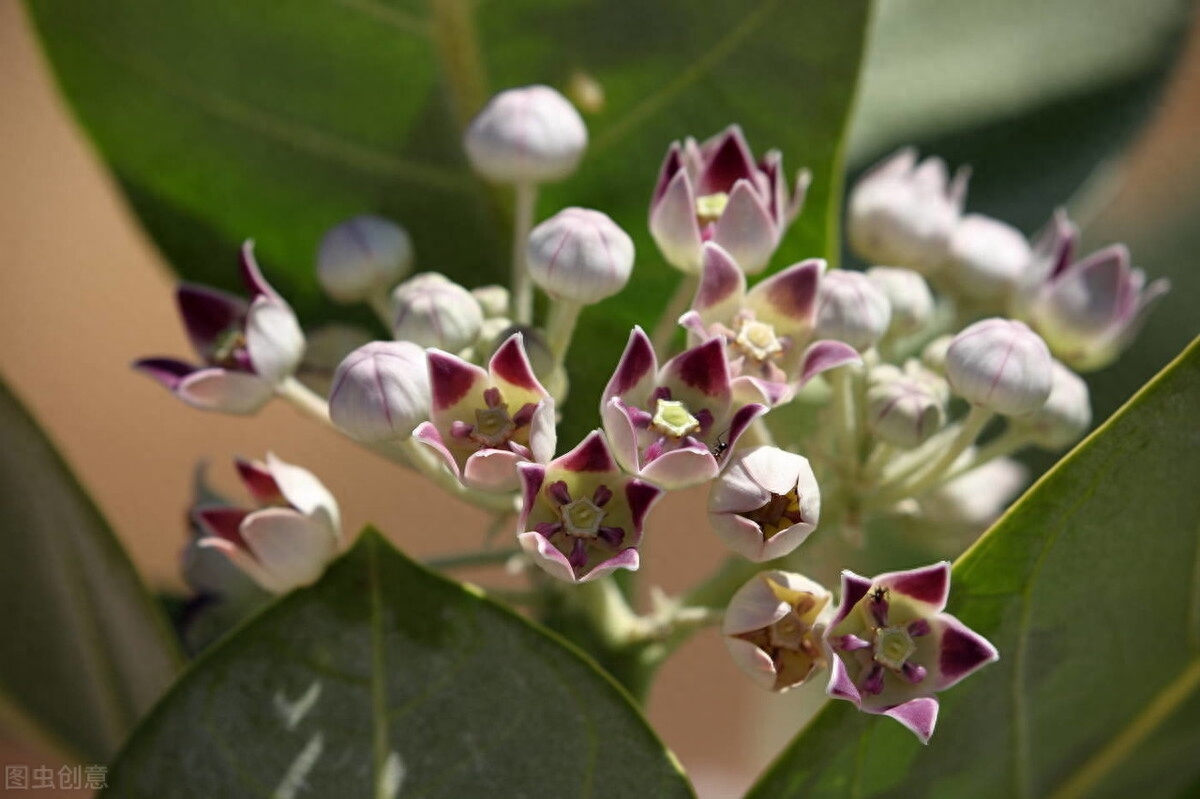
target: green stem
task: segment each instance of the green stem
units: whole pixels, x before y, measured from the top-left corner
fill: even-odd
[[[367,301],[377,317],[387,331],[391,333],[394,322],[394,316],[391,298],[391,289],[380,289],[369,296]]]
[[[679,317],[689,308],[699,282],[699,274],[683,274],[676,290],[655,326],[651,338],[652,344],[656,353],[660,358],[664,358],[668,355],[671,342],[678,324]]]
[[[556,363],[561,365],[570,346],[578,318],[582,308],[580,304],[560,299],[556,299],[551,302],[549,317],[547,325],[547,339]]]
[[[965,450],[971,446],[993,416],[993,412],[980,406],[973,405],[968,415],[951,444],[933,464],[907,482],[881,489],[872,503],[873,506],[885,506],[907,496],[917,496],[936,486]]]
[[[532,324],[533,308],[533,287],[531,278],[526,265],[526,251],[529,234],[533,225],[537,194],[537,185],[530,183],[517,183],[515,188],[514,229],[512,247],[512,270],[511,281],[514,321],[520,325],[528,325]]]

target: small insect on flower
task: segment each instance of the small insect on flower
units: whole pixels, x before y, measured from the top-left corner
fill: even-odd
[[[719,458],[725,453],[729,446],[726,437],[729,431],[727,429],[718,435],[714,443],[709,448],[710,454],[715,458]]]

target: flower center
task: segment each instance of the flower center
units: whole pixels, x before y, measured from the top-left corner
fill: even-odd
[[[494,407],[475,410],[476,424],[468,436],[474,441],[486,447],[497,447],[508,441],[517,426],[510,416],[507,403],[500,403]]]
[[[696,198],[696,215],[701,228],[716,222],[723,213],[729,201],[729,195],[723,192],[711,194]]]
[[[208,358],[212,364],[224,368],[237,368],[243,365],[244,355],[247,343],[244,332],[241,326],[233,326],[224,332],[213,344]]]
[[[572,501],[560,508],[560,512],[566,533],[571,536],[591,538],[595,538],[605,515],[603,509],[587,498]]]
[[[741,321],[733,344],[744,353],[753,359],[759,361],[765,361],[783,352],[784,348],[782,343],[777,336],[772,325],[751,319]]]
[[[891,670],[898,671],[902,669],[906,662],[916,651],[916,646],[906,628],[897,626],[892,626],[879,629],[876,633],[873,656],[876,662]]]
[[[740,514],[743,517],[757,524],[761,529],[764,540],[768,540],[784,530],[804,521],[800,505],[800,499],[796,488],[785,494],[772,494],[770,499],[758,509]]]
[[[656,411],[650,422],[656,429],[667,435],[679,438],[699,429],[701,425],[698,419],[692,415],[687,407],[683,402],[663,399],[657,399]]]

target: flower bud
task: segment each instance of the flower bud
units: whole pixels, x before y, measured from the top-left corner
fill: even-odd
[[[582,305],[596,303],[619,292],[628,282],[634,262],[634,246],[630,237],[606,215],[597,211],[573,207],[565,209],[535,227],[530,233],[527,250],[527,266],[533,280],[550,296]]]
[[[887,297],[862,273],[843,270],[835,270],[825,274],[819,289],[817,318],[814,337],[818,339],[833,339],[845,342],[861,352],[873,346],[887,330],[890,322],[891,310]]]
[[[910,269],[880,266],[867,270],[866,275],[873,285],[882,292],[887,299],[891,310],[891,322],[887,334],[898,337],[910,335],[921,331],[928,323],[934,313],[934,300],[928,284],[920,274]]]
[[[352,352],[337,369],[329,397],[330,417],[335,426],[356,440],[367,442],[408,438],[416,426],[429,418],[431,398],[426,355],[422,348],[410,342],[372,342]]]
[[[787,554],[800,545],[816,528],[820,511],[820,494],[816,478],[807,458],[767,445],[735,454],[711,490],[708,506],[710,523],[714,530],[731,549],[755,562],[771,560]]]
[[[423,273],[413,277],[396,287],[393,293],[393,333],[396,340],[410,341],[423,347],[436,347],[454,354],[473,343],[477,337],[483,320],[483,314],[478,301],[466,289],[437,273]]]
[[[961,168],[951,181],[945,163],[939,158],[928,158],[918,164],[915,150],[906,147],[862,175],[850,194],[848,214],[848,236],[852,249],[861,257],[870,262],[908,267],[928,274],[939,268],[944,260],[949,238],[961,214],[969,171]]]
[[[474,170],[488,181],[508,184],[549,182],[563,179],[574,171],[587,145],[587,130],[580,115],[567,99],[550,87],[536,85],[504,91],[492,98],[471,123],[464,136],[464,147]]]
[[[955,338],[951,335],[947,334],[938,337],[929,342],[921,352],[921,362],[926,369],[938,375],[945,375],[945,369],[946,355],[950,345]]]
[[[950,238],[947,267],[943,272],[950,290],[958,296],[976,305],[997,309],[1006,308],[1020,283],[1033,255],[1028,241],[1017,229],[999,220],[977,214],[971,214],[964,217],[955,228]]]
[[[337,302],[348,303],[363,301],[375,293],[388,290],[410,270],[413,258],[411,241],[405,230],[387,219],[369,214],[353,218],[330,229],[323,238],[319,248],[316,267],[318,280],[326,293]]]
[[[479,303],[485,319],[491,319],[501,317],[505,317],[509,314],[510,294],[506,287],[499,285],[489,285],[472,289],[471,293]]]
[[[976,468],[923,495],[919,501],[922,517],[933,522],[950,525],[965,525],[980,530],[997,519],[1008,504],[1020,491],[1028,479],[1028,469],[1011,458],[998,458]],[[973,452],[969,449],[963,458],[972,458]]]
[[[911,360],[904,371],[887,364],[879,366],[871,371],[871,384],[867,391],[868,426],[879,439],[903,449],[911,449],[921,444],[941,428],[945,421],[945,382]]]
[[[832,595],[822,586],[802,575],[772,569],[756,575],[733,595],[726,611],[722,631],[726,645],[736,664],[761,687],[774,691],[785,691],[804,682],[826,663],[826,654],[821,642],[824,629],[833,616]]]
[[[1041,408],[1018,421],[1021,428],[1028,431],[1033,442],[1043,448],[1053,450],[1063,449],[1079,440],[1089,428],[1092,420],[1089,391],[1085,381],[1058,361],[1052,363],[1052,385],[1049,398]]]
[[[989,318],[971,325],[955,337],[946,353],[946,375],[954,392],[974,404],[1004,415],[1018,416],[1035,411],[1044,405],[1051,391],[1052,361],[1046,343],[1023,323],[1002,318]]]

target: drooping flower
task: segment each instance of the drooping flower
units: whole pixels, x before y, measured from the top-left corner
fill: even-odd
[[[639,326],[634,328],[616,369],[602,396],[601,411],[605,429],[617,460],[623,468],[669,490],[698,484],[713,479],[749,424],[768,409],[762,404],[741,402],[734,397],[722,338],[713,338],[674,357],[659,371],[652,344]]]
[[[741,267],[753,275],[765,268],[785,232],[800,212],[811,175],[806,169],[799,172],[789,195],[779,150],[771,150],[756,164],[740,127],[735,124],[699,145],[691,138],[672,144],[663,163],[652,199],[650,211],[650,230],[666,261],[685,273],[700,271],[702,243],[713,240],[729,252]]]
[[[860,360],[858,353],[844,343],[825,340],[808,344],[813,330],[818,290],[826,262],[814,258],[790,266],[746,291],[746,276],[729,253],[719,245],[708,241],[703,247],[701,281],[690,310],[678,320],[689,331],[689,343],[695,346],[712,337],[723,337],[727,345],[727,357],[735,397],[771,406],[788,400],[796,389],[822,371]]]
[[[590,581],[618,569],[637,570],[639,563],[638,547],[641,541],[645,516],[663,493],[662,489],[621,472],[602,432],[597,429],[571,451],[545,465],[525,462],[518,466],[523,495],[518,541],[537,565],[556,578],[571,582]]]
[[[732,549],[752,561],[763,562],[784,556],[803,543],[816,528],[820,513],[820,493],[816,478],[807,458],[772,446],[764,446],[735,454],[711,489],[708,506],[710,524],[721,539]]]
[[[486,371],[449,353],[434,349],[427,352],[432,403],[431,420],[420,424],[413,433],[413,438],[429,446],[442,457],[448,467],[468,487],[495,492],[512,491],[518,488],[517,464],[527,461],[546,463],[552,457],[556,442],[554,401],[535,376],[524,349],[521,334],[513,334],[493,353]]]
[[[194,509],[193,518],[205,533],[197,545],[217,549],[264,589],[279,594],[315,582],[338,551],[340,544],[340,515],[336,500],[312,473],[268,454],[266,462],[238,460],[236,464],[240,477],[260,508],[252,511],[234,507],[207,506]]]
[[[1112,245],[1078,261],[1073,260],[1078,233],[1062,211],[1056,214],[1035,244],[1033,257],[1015,307],[1016,313],[1027,321],[1042,335],[1057,358],[1077,371],[1092,371],[1109,365],[1129,346],[1140,331],[1154,306],[1170,289],[1170,282],[1162,277],[1147,285],[1144,271],[1132,268],[1130,254],[1124,245]]]
[[[918,163],[916,149],[904,148],[868,170],[851,190],[846,230],[852,248],[860,257],[873,264],[907,267],[928,275],[943,267],[950,237],[960,218],[970,172],[963,167],[950,179],[946,165],[940,158],[930,157]]]
[[[936,725],[938,703],[934,694],[953,685],[987,663],[997,660],[1000,655],[992,644],[944,611],[950,584],[950,563],[943,562],[914,570],[886,573],[871,579],[843,570],[841,601],[826,634],[832,657],[827,692],[831,697],[848,700],[865,712],[891,716],[916,734],[926,744]]]
[[[833,616],[830,593],[817,583],[799,574],[775,570],[759,573],[734,594],[726,611],[723,626],[724,641],[735,663],[760,686],[769,690],[782,692],[803,683],[828,662],[822,638],[825,626]]]
[[[191,343],[203,362],[200,367],[165,356],[136,361],[134,368],[150,376],[186,403],[197,408],[234,414],[253,414],[271,399],[278,384],[292,376],[304,355],[305,339],[292,309],[264,279],[254,257],[252,242],[248,241],[241,248],[240,274],[250,296],[249,302],[228,293],[203,286],[183,284],[177,289],[177,302]]]

